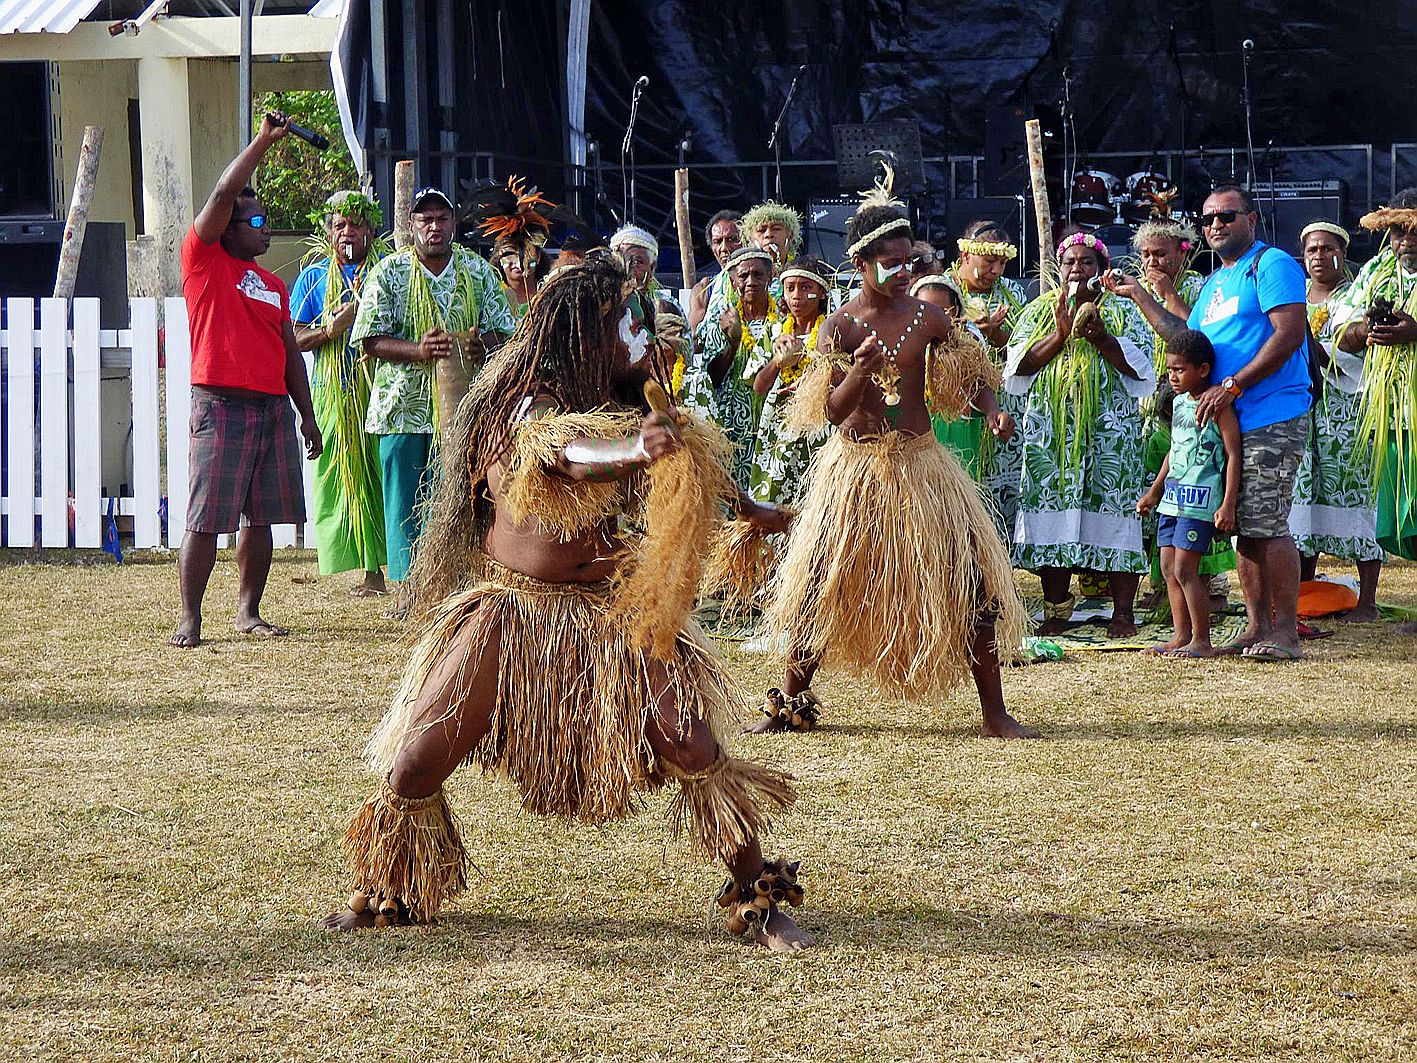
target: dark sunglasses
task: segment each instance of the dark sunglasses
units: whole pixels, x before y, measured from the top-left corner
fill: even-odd
[[[1209,228],[1217,221],[1227,225],[1234,222],[1241,212],[1231,210],[1200,214],[1199,219],[1202,228]]]
[[[263,214],[255,214],[248,218],[244,219],[234,219],[238,222],[246,224],[251,228],[257,230],[265,228],[267,224],[267,217]]]
[[[919,272],[933,267],[938,259],[938,255],[931,255],[921,254],[910,257],[906,262],[907,267],[913,272]]]

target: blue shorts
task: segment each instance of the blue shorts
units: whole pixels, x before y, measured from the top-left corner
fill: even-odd
[[[1161,514],[1158,520],[1157,547],[1171,547],[1201,553],[1208,551],[1218,532],[1213,523],[1185,517],[1172,516]]]

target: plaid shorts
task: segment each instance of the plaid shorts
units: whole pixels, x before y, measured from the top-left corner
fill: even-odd
[[[190,488],[187,529],[204,533],[231,533],[241,525],[303,524],[306,519],[303,485],[302,454],[290,400],[286,395],[254,396],[223,394],[199,387],[194,388],[190,427]]]
[[[1242,471],[1237,510],[1237,532],[1240,537],[1260,539],[1290,536],[1289,517],[1293,503],[1294,485],[1299,465],[1309,437],[1310,414],[1306,412],[1298,417],[1241,433]]]

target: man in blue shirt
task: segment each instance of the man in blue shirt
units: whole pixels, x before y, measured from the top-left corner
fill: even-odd
[[[1223,265],[1207,279],[1186,322],[1166,310],[1133,278],[1112,270],[1106,282],[1113,292],[1134,300],[1155,331],[1166,340],[1189,326],[1208,336],[1217,353],[1212,384],[1197,405],[1197,420],[1203,425],[1225,407],[1233,406],[1241,429],[1242,477],[1237,516],[1238,572],[1250,621],[1244,634],[1222,650],[1261,660],[1295,660],[1301,656],[1297,632],[1299,557],[1288,527],[1295,477],[1307,439],[1312,401],[1306,339],[1305,277],[1297,261],[1254,238],[1258,215],[1249,193],[1237,186],[1219,186],[1207,197],[1200,218],[1206,240]]]

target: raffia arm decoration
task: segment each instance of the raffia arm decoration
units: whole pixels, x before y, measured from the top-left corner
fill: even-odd
[[[414,921],[427,922],[436,916],[443,903],[466,888],[467,856],[461,840],[458,825],[442,789],[425,798],[404,798],[384,783],[366,801],[348,827],[342,844],[350,864],[358,896],[379,901],[382,908],[398,913],[400,903]]]
[[[722,614],[730,619],[745,616],[769,580],[775,561],[775,551],[766,532],[758,526],[746,520],[723,521],[715,535],[700,592],[705,595],[720,595],[722,599]]]
[[[640,424],[637,414],[598,410],[590,413],[553,413],[522,423],[516,430],[503,477],[500,502],[518,524],[536,518],[547,531],[566,542],[588,531],[618,513],[622,500],[622,485],[618,482],[573,481],[556,471],[564,447],[579,439],[621,439],[634,435]]]
[[[673,660],[678,636],[697,599],[705,561],[718,522],[721,503],[736,493],[727,467],[733,447],[720,428],[685,413],[688,423],[682,428],[682,445],[674,452],[650,465],[646,473],[648,485],[642,514],[644,532],[630,561],[619,571],[611,619],[626,625],[639,646],[661,660]]]
[[[1383,207],[1360,218],[1360,226],[1370,231],[1379,231],[1394,228],[1406,229],[1417,228],[1417,208],[1401,208]]]
[[[983,345],[964,329],[956,329],[948,340],[936,341],[927,351],[927,374],[926,403],[931,413],[951,420],[967,416],[977,393],[983,388],[998,389],[1002,383],[1000,371],[990,358]]]
[[[688,774],[669,769],[681,781],[681,790],[670,803],[668,816],[672,832],[677,838],[687,832],[695,844],[709,857],[727,862],[771,826],[770,813],[791,807],[797,796],[793,776],[767,766],[731,757],[721,750],[717,761],[703,772]]]

